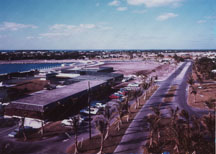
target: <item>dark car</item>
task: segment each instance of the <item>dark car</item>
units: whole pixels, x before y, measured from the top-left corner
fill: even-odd
[[[25,134],[28,135],[32,134],[37,131],[37,130],[31,127],[27,126],[25,126],[23,130],[23,128],[18,129],[20,128],[16,128],[16,129],[7,135],[10,137],[15,138],[19,138],[23,137],[23,133],[25,130]]]

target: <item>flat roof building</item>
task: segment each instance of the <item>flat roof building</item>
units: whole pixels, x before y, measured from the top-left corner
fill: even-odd
[[[74,69],[63,69],[61,70],[63,74],[64,73],[77,73],[83,75],[88,75],[96,73],[103,73],[101,72],[105,73],[109,73],[113,72],[113,68],[111,67],[93,67],[91,68]]]
[[[104,98],[111,93],[111,86],[116,83],[122,80],[123,74],[113,73],[113,67],[100,67],[98,68],[86,68],[78,70],[65,69],[60,73],[47,74],[46,79],[48,79],[50,86],[53,84],[52,88],[46,88],[51,90],[40,90],[23,97],[11,102],[5,109],[5,115],[12,116],[16,116],[34,118],[44,120],[58,120],[63,119],[71,115],[79,113],[80,110],[87,106],[88,96],[91,95],[91,99],[99,99]],[[90,95],[88,89],[89,89],[88,84],[90,82]]]
[[[40,119],[60,119],[68,115],[65,110],[71,114],[72,114],[77,111],[79,112],[79,110],[87,105],[88,89],[88,80],[83,80],[85,81],[78,82],[64,87],[51,90],[44,90],[35,94],[13,101],[5,108],[5,114],[8,115],[13,116],[28,117]],[[103,80],[91,80],[90,83],[91,89],[91,93],[94,93],[94,97],[91,98],[93,98],[99,96],[95,93],[99,92],[102,96],[107,89],[107,82]]]

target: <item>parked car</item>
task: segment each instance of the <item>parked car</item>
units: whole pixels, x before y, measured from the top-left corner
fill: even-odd
[[[103,108],[107,105],[101,103],[97,103],[93,106],[95,107],[101,109],[99,108]]]
[[[113,94],[108,97],[111,99],[119,99],[121,97],[118,95]]]
[[[127,87],[139,87],[140,84],[138,83],[131,83],[127,85],[129,86]]]
[[[61,124],[67,126],[71,126],[72,122],[73,122],[72,119],[65,119],[61,121]],[[83,124],[82,123],[84,119],[81,117],[79,119],[79,124]]]
[[[126,91],[118,91],[118,93],[124,96],[128,94],[127,93]]]
[[[120,90],[118,91],[125,92],[127,94],[129,90],[126,88],[120,88]]]
[[[23,128],[18,129],[20,128],[16,128],[15,130],[8,134],[8,136],[14,138],[18,138],[23,137],[23,133],[25,130],[26,135],[29,135],[37,131],[38,130],[28,126],[24,126],[24,130]]]
[[[121,97],[123,97],[123,95],[121,93],[117,92],[116,92],[113,94]]]
[[[121,102],[125,101],[126,97],[121,97],[117,100]]]
[[[91,104],[91,108],[92,107],[98,108],[105,107],[105,104],[101,103],[103,102],[97,101],[93,101],[89,104]]]
[[[94,107],[90,107],[90,114],[95,115],[96,115],[99,109]],[[88,115],[89,113],[89,108],[86,108],[79,111],[81,112],[79,113],[86,114]]]
[[[45,87],[47,90],[51,90],[56,89],[57,86],[53,84],[50,84]]]
[[[133,89],[130,87],[126,87],[123,89],[127,89],[125,90],[129,91]]]
[[[90,121],[89,120],[89,116],[83,115],[81,115],[82,118],[84,122]],[[90,122],[92,119],[91,117]]]
[[[122,82],[126,82],[130,80],[130,78],[126,77],[122,80]]]

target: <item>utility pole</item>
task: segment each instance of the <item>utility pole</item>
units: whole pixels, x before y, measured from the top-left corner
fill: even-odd
[[[90,105],[90,81],[88,81],[88,102],[89,116],[89,137],[91,140],[91,120],[90,107],[91,103]]]

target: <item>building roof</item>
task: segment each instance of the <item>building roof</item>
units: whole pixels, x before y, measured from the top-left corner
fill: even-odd
[[[83,75],[73,78],[75,81],[90,80],[100,80],[109,81],[114,79],[114,77],[106,76],[92,75]]]
[[[12,101],[8,107],[11,108],[36,111],[42,112],[48,107],[57,104],[59,100],[60,101],[69,97],[79,94],[88,90],[88,81],[86,80],[84,81],[78,82],[64,87],[46,91],[22,98],[15,101]],[[91,80],[90,83],[91,88],[93,88],[101,85],[105,83],[106,83],[106,81],[100,80]]]
[[[56,75],[56,77],[69,78],[74,78],[80,76],[80,74],[76,74],[66,73],[60,73]]]
[[[90,67],[88,68],[83,68],[79,69],[75,68],[76,69],[72,68],[74,69],[62,69],[62,72],[65,73],[72,73],[70,72],[76,73],[87,74],[91,73],[89,74],[100,72],[104,72],[108,73],[113,72],[113,67]]]

